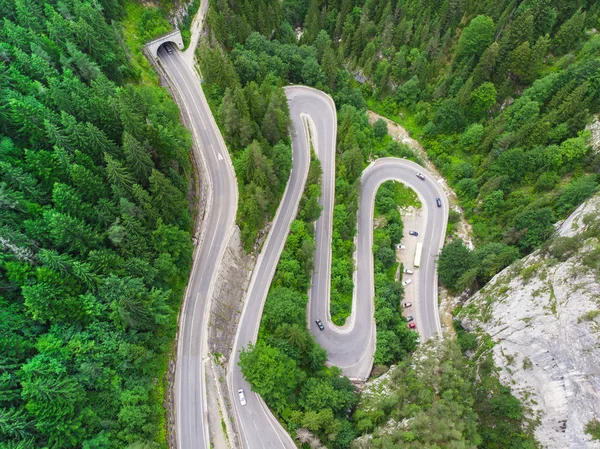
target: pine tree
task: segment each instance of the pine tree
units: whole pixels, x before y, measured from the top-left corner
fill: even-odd
[[[563,23],[558,32],[554,38],[554,45],[553,47],[556,52],[561,54],[570,51],[583,37],[584,26],[585,26],[586,13],[579,10],[573,14],[573,16]]]
[[[134,174],[139,182],[143,185],[147,185],[149,175],[154,167],[154,164],[150,155],[146,148],[141,144],[129,133],[125,132],[123,135],[123,144],[122,146],[129,170]]]
[[[109,181],[117,190],[121,196],[125,196],[130,192],[134,182],[133,178],[129,171],[122,165],[122,163],[115,159],[107,153],[105,153],[104,158],[106,165],[106,175]]]

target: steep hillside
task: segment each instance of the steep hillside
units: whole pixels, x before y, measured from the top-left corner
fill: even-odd
[[[0,252],[0,449],[66,448],[165,448],[164,380],[176,330],[178,310],[191,265],[192,256],[190,204],[192,172],[189,155],[191,136],[179,122],[179,110],[156,82],[156,76],[126,51],[124,43],[132,44],[129,33],[148,39],[142,32],[147,23],[128,28],[130,7],[144,9],[138,4],[108,0],[91,1],[11,0],[0,2]],[[153,34],[162,32],[153,20]]]
[[[352,443],[351,449],[373,449],[380,448],[411,449],[429,448],[450,449],[498,448],[515,449],[533,449],[538,446],[533,437],[534,422],[525,418],[519,402],[498,380],[493,365],[485,354],[476,364],[461,354],[462,345],[447,334],[440,338],[432,338],[420,345],[412,355],[380,377],[367,383],[361,394],[360,404],[353,417],[359,430],[363,435]]]
[[[457,193],[463,210],[472,227],[476,247],[482,251],[469,258],[476,262],[442,284],[454,291],[482,287],[490,278],[517,258],[531,253],[551,234],[554,222],[564,218],[597,189],[598,181],[594,175],[600,165],[600,157],[588,148],[584,127],[600,109],[600,90],[598,86],[600,36],[597,31],[599,2],[581,0],[568,2],[557,0],[490,1],[356,0],[310,0],[304,20],[301,43],[327,48],[326,42],[333,42],[334,54],[322,61],[323,69],[329,73],[328,64],[337,57],[353,74],[369,107],[395,121],[402,123],[425,148],[429,157]],[[329,78],[328,87],[335,91],[335,78]],[[283,2],[300,9],[301,2]]]
[[[513,392],[540,422],[535,434],[542,445],[549,448],[599,448],[600,442],[590,442],[590,436],[585,434],[585,425],[600,416],[600,370],[600,225],[600,195],[596,195],[578,208],[558,229],[556,235],[544,244],[542,248],[507,268],[491,280],[487,286],[467,301],[458,315],[462,326],[479,334],[479,345],[489,339],[482,334],[488,334],[495,343],[491,349],[496,365],[501,368],[500,378],[502,383],[511,388]]]

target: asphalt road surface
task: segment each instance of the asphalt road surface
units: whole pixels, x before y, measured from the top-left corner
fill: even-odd
[[[373,260],[372,254],[374,198],[380,184],[388,180],[400,181],[417,192],[424,209],[424,231],[417,237],[409,236],[406,229],[404,238],[418,239],[423,245],[420,268],[416,269],[414,279],[418,296],[415,302],[417,327],[423,340],[441,331],[437,306],[437,277],[435,261],[444,240],[448,210],[448,203],[440,185],[428,174],[424,182],[415,176],[419,172],[425,173],[422,167],[408,160],[395,158],[383,158],[375,161],[362,174],[357,226],[355,288],[352,313],[343,327],[337,327],[330,320],[329,294],[331,273],[331,221],[326,218],[325,210],[332,210],[333,195],[325,190],[323,198],[324,215],[317,221],[316,238],[315,270],[310,296],[309,326],[317,341],[328,352],[328,362],[341,368],[344,374],[352,379],[366,380],[371,372],[375,347]],[[324,322],[326,330],[320,331],[314,321],[318,318]],[[436,200],[438,196],[442,201],[442,207],[437,207]]]
[[[340,366],[345,374],[353,378],[365,379],[371,370],[375,339],[373,316],[373,262],[371,253],[373,206],[374,196],[378,186],[387,179],[394,179],[404,182],[416,190],[427,212],[426,230],[419,238],[423,239],[423,256],[418,278],[417,323],[422,336],[427,338],[440,329],[437,311],[437,280],[434,261],[443,242],[448,206],[442,190],[428,174],[426,181],[419,181],[415,174],[423,169],[408,161],[397,159],[381,159],[372,164],[363,174],[358,224],[356,291],[352,315],[344,328],[338,328],[329,321],[329,304],[332,210],[333,206],[335,149],[337,123],[334,103],[324,93],[305,87],[296,86],[286,88],[294,129],[292,140],[294,166],[281,203],[255,268],[238,328],[228,380],[242,443],[245,448],[295,448],[294,442],[273,416],[260,397],[251,391],[237,365],[241,348],[256,340],[265,299],[292,221],[295,217],[308,172],[310,157],[309,128],[314,147],[323,167],[323,216],[317,221],[315,267],[311,292],[309,324],[319,343],[327,350],[330,363]],[[178,91],[190,120],[194,137],[202,152],[195,157],[202,158],[208,173],[210,190],[201,241],[194,255],[194,264],[184,302],[180,324],[175,392],[178,444],[181,449],[209,448],[205,387],[206,328],[213,283],[234,224],[237,202],[237,188],[233,170],[227,150],[204,97],[197,74],[177,50],[168,55],[164,47],[159,50],[159,59]],[[241,406],[236,392],[244,388],[248,405]],[[322,318],[327,329],[320,332],[314,323],[315,318]],[[443,208],[436,208],[435,197],[442,198]]]
[[[238,197],[237,185],[229,154],[206,101],[197,75],[193,67],[180,52],[175,50],[169,55],[163,45],[158,52],[159,60],[177,89],[191,124],[193,136],[200,149],[200,154],[195,154],[204,164],[208,177],[207,181],[210,185],[201,239],[195,251],[191,275],[181,311],[175,386],[176,427],[179,449],[206,449],[210,447],[209,441],[205,386],[205,358],[207,354],[207,336],[208,320],[214,280],[234,226]]]
[[[425,211],[425,231],[418,237],[423,242],[423,254],[420,267],[414,278],[416,285],[416,321],[421,336],[425,339],[441,330],[437,310],[437,281],[435,259],[443,243],[449,206],[441,188],[420,166],[405,160],[388,158],[377,160],[363,172],[358,221],[357,266],[352,317],[342,329],[330,322],[329,306],[332,218],[335,172],[335,147],[337,128],[335,107],[331,98],[319,91],[299,85],[286,88],[294,130],[292,134],[293,167],[287,187],[266,241],[257,261],[238,328],[228,378],[229,386],[242,443],[245,448],[296,448],[294,442],[273,416],[259,396],[253,393],[241,374],[238,365],[240,350],[256,340],[265,299],[292,221],[295,217],[308,172],[310,157],[309,133],[323,169],[322,203],[323,213],[316,226],[315,272],[310,293],[309,326],[318,341],[327,351],[330,363],[338,366],[351,378],[366,379],[370,373],[375,345],[375,328],[373,316],[373,291],[372,226],[374,197],[379,185],[389,179],[401,181],[416,190]],[[159,60],[178,91],[200,152],[194,156],[202,161],[208,174],[208,198],[201,239],[195,251],[192,271],[185,297],[180,322],[175,388],[176,421],[179,449],[202,449],[210,447],[206,403],[204,361],[207,355],[207,328],[213,284],[234,225],[237,206],[237,187],[230,157],[201,89],[199,78],[193,67],[193,52],[168,54],[163,45],[158,52]],[[241,406],[237,392],[244,388],[247,405]],[[326,329],[320,332],[314,322],[316,318],[322,319]],[[421,181],[415,176],[418,171],[425,173],[427,181]],[[200,13],[203,18],[209,2],[203,1]],[[441,197],[443,208],[436,208],[435,197]],[[195,31],[201,28],[202,17]]]
[[[265,300],[290,228],[290,224],[294,220],[307,177],[310,163],[309,138],[304,121],[303,112],[307,106],[313,104],[312,96],[306,94],[306,90],[318,98],[318,92],[301,87],[290,87],[286,89],[294,130],[292,134],[293,160],[293,168],[281,202],[270,231],[257,260],[245,300],[232,353],[233,359],[229,366],[229,376],[230,394],[232,399],[243,446],[248,449],[261,448],[296,448],[294,442],[269,411],[263,400],[255,393],[251,391],[250,386],[244,379],[238,365],[240,350],[256,340]],[[238,389],[244,389],[247,405],[241,406],[238,395]]]
[[[310,157],[308,126],[315,150],[321,162],[323,170],[321,203],[324,212],[316,225],[315,273],[310,294],[309,325],[318,342],[328,351],[329,363],[339,366],[347,376],[357,379],[366,379],[371,370],[375,345],[375,326],[373,316],[373,260],[371,251],[373,230],[373,209],[375,193],[380,184],[388,179],[400,181],[416,190],[425,211],[425,230],[418,238],[423,244],[423,253],[420,267],[415,278],[417,284],[416,319],[421,337],[427,338],[441,330],[437,310],[437,281],[435,259],[443,243],[448,211],[448,204],[442,189],[429,174],[423,182],[415,176],[417,172],[426,172],[419,165],[403,159],[389,158],[380,159],[370,165],[363,174],[358,220],[357,265],[353,312],[344,328],[335,327],[330,321],[329,300],[331,269],[331,243],[335,172],[335,147],[337,128],[335,107],[332,99],[320,91],[300,86],[286,88],[294,130],[292,141],[294,166],[284,196],[256,265],[246,298],[233,351],[235,358],[230,367],[230,390],[244,448],[294,448],[294,444],[270,412],[260,397],[251,391],[238,366],[240,350],[256,340],[265,299],[305,184]],[[239,389],[244,389],[247,405],[241,406],[237,393]],[[325,331],[320,331],[314,321],[318,317],[325,323]],[[442,207],[438,208],[435,201],[438,197],[442,199]]]

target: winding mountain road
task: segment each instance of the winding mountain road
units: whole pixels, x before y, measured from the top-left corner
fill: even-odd
[[[292,221],[295,217],[308,173],[311,141],[323,168],[321,203],[324,211],[316,224],[315,270],[310,293],[308,324],[318,343],[328,351],[329,363],[339,366],[345,375],[355,379],[366,380],[371,370],[376,340],[373,313],[373,259],[371,251],[373,235],[373,206],[376,190],[382,182],[393,179],[402,182],[415,190],[424,208],[424,229],[419,238],[423,245],[422,261],[413,278],[417,326],[424,340],[441,330],[437,308],[437,279],[435,259],[443,244],[448,211],[447,199],[438,183],[418,165],[404,159],[386,158],[373,162],[363,173],[358,218],[358,235],[356,246],[355,292],[351,316],[344,327],[337,327],[330,321],[329,300],[331,276],[331,246],[337,128],[336,110],[332,99],[322,92],[303,86],[285,87],[294,129],[292,133],[293,168],[280,205],[254,270],[239,324],[228,372],[230,394],[243,447],[247,449],[296,447],[292,439],[270,412],[263,400],[253,392],[243,378],[238,365],[240,350],[256,340],[264,303]],[[158,60],[172,82],[182,102],[194,138],[200,150],[195,156],[205,166],[208,197],[200,241],[195,250],[192,270],[181,311],[175,386],[176,430],[179,449],[206,449],[210,448],[205,387],[205,363],[207,356],[207,327],[213,287],[224,252],[234,228],[238,197],[236,178],[228,151],[207,103],[194,67],[194,45],[185,52],[174,51],[169,54],[162,46],[158,51]],[[193,26],[194,44],[201,29],[209,2],[203,1]],[[237,392],[243,388],[248,402],[244,407],[240,404]],[[317,317],[324,321],[325,331],[319,331],[314,321]],[[426,174],[426,181],[421,181],[415,175],[419,171]],[[436,197],[442,198],[442,207],[437,208]]]
[[[358,218],[358,236],[356,248],[356,262],[355,291],[352,314],[343,328],[337,327],[330,321],[329,300],[331,269],[331,246],[335,172],[335,150],[337,123],[335,106],[331,98],[322,92],[303,86],[285,87],[294,129],[292,136],[293,168],[284,196],[255,267],[244,305],[233,350],[234,360],[230,365],[229,378],[230,390],[244,448],[295,448],[294,443],[270,412],[260,397],[251,391],[238,366],[240,350],[256,340],[265,299],[292,221],[295,217],[299,201],[304,189],[310,158],[310,138],[323,168],[321,204],[324,210],[316,225],[315,273],[312,280],[308,319],[310,328],[318,343],[327,350],[329,363],[340,367],[345,375],[355,379],[366,380],[372,368],[375,341],[373,267],[372,247],[373,233],[373,210],[375,195],[380,184],[388,180],[398,180],[416,191],[425,212],[425,230],[419,236],[424,247],[420,267],[415,274],[416,296],[416,319],[421,336],[425,339],[441,331],[437,306],[437,279],[435,259],[444,241],[448,210],[448,202],[441,187],[430,174],[423,182],[416,177],[416,172],[425,172],[422,167],[405,159],[385,158],[373,162],[363,173]],[[237,397],[238,389],[244,389],[248,404],[242,407]],[[313,320],[325,317],[325,331],[320,331]],[[439,196],[443,207],[437,207],[436,200]]]
[[[224,253],[234,227],[237,207],[238,193],[235,175],[228,151],[203,93],[199,78],[188,58],[178,51],[168,54],[163,45],[158,52],[159,61],[175,86],[182,101],[190,123],[193,136],[201,151],[194,156],[206,167],[208,196],[200,241],[195,250],[192,269],[181,310],[175,384],[176,430],[179,449],[206,449],[210,448],[205,386],[205,363],[207,355],[207,329],[213,286]]]
[[[417,194],[423,207],[422,219],[425,227],[418,237],[408,237],[408,229],[404,233],[408,239],[419,239],[423,246],[420,266],[412,277],[414,287],[410,286],[416,313],[417,328],[423,340],[441,331],[437,303],[437,277],[435,261],[444,240],[448,210],[447,200],[441,188],[431,176],[426,175],[425,181],[419,180],[415,174],[424,171],[422,167],[408,160],[395,158],[381,158],[372,163],[362,174],[357,226],[355,288],[352,313],[343,327],[335,326],[330,319],[331,251],[331,219],[327,219],[326,209],[332,212],[333,198],[323,197],[324,214],[316,223],[317,250],[315,256],[315,269],[310,295],[309,324],[317,342],[328,352],[328,363],[340,367],[344,375],[356,380],[366,380],[371,372],[375,348],[374,295],[374,271],[372,251],[373,237],[373,218],[375,194],[382,183],[389,180],[400,181],[414,190]],[[314,319],[328,318],[323,332],[318,329]],[[436,200],[438,196],[442,201],[442,207],[437,207]]]

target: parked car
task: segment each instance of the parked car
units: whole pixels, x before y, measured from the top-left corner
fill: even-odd
[[[325,327],[324,326],[321,320],[320,319],[316,319],[315,321],[318,327],[321,331],[323,331]]]
[[[410,322],[414,320],[414,318],[412,315],[407,317],[407,322]]]
[[[442,203],[440,198],[436,198],[436,202],[438,207],[442,207]]]
[[[410,302],[404,302],[403,305],[404,308],[407,308],[412,306],[412,303]]]
[[[414,274],[414,271],[409,269],[406,269],[406,268],[402,271],[406,274],[407,274],[411,275]]]
[[[404,286],[406,286],[412,283],[412,280],[410,279],[408,279],[402,282],[403,287]]]
[[[416,175],[419,179],[424,180],[425,180],[425,176],[420,172],[419,171]]]
[[[239,388],[238,393],[241,405],[244,406],[247,404],[246,399],[244,394],[244,390]]]
[[[413,320],[413,322],[408,323],[408,327],[411,329],[415,329],[416,328],[416,324]]]
[[[398,250],[402,250],[406,249],[406,246],[401,244],[397,244],[396,247]]]
[[[413,236],[417,236],[419,235],[417,231],[415,231],[411,230],[410,232],[409,230],[409,235]]]

